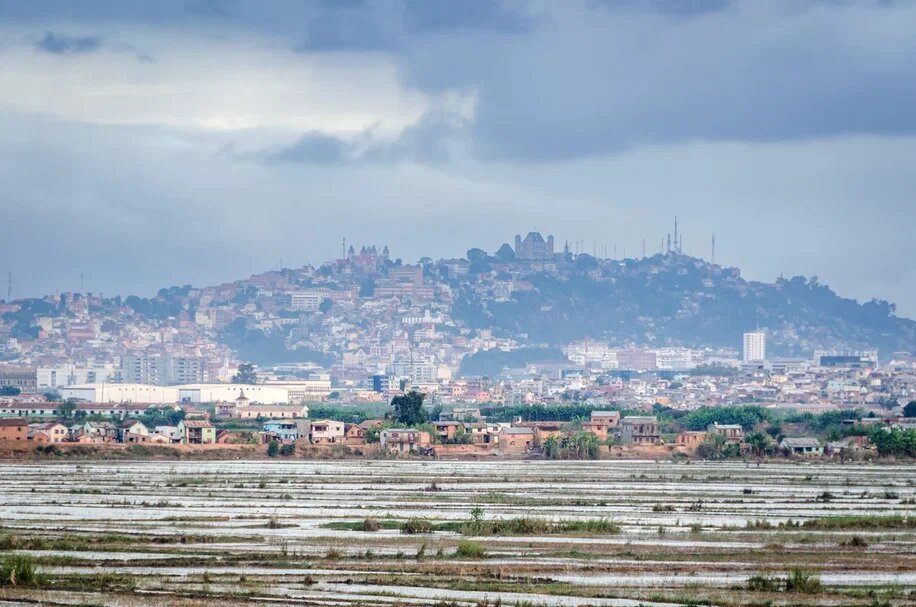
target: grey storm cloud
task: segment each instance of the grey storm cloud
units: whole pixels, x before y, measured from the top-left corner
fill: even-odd
[[[245,161],[262,161],[269,165],[293,163],[327,164],[344,163],[354,164],[363,163],[387,163],[406,161],[422,164],[435,164],[446,163],[452,158],[447,143],[462,131],[465,125],[463,119],[443,110],[426,112],[415,124],[406,127],[393,141],[380,140],[368,132],[351,139],[331,136],[314,131],[302,135],[293,144],[250,153],[237,153],[232,157]]]
[[[817,274],[843,294],[896,300],[903,314],[916,315],[916,282],[908,249],[916,160],[916,2],[873,0],[511,0],[161,0],[154,2],[36,0],[0,3],[0,24],[27,44],[24,56],[87,96],[49,100],[38,70],[13,70],[34,101],[15,95],[0,112],[0,202],[18,228],[0,243],[0,255],[20,278],[19,289],[36,294],[73,283],[84,268],[107,291],[154,293],[162,285],[226,280],[269,266],[276,259],[318,262],[336,253],[340,236],[366,241],[410,227],[413,235],[394,253],[405,258],[460,254],[471,246],[491,247],[535,226],[558,237],[619,244],[631,253],[648,237],[650,252],[677,213],[691,253],[704,254],[713,231],[724,262],[741,266],[749,277],[771,280],[781,272]],[[211,85],[229,101],[195,90],[198,75],[236,65]],[[157,56],[157,64],[123,61],[128,41]],[[74,71],[91,53],[94,66],[110,63],[125,74]],[[71,228],[64,238],[46,239],[48,217]],[[80,86],[99,77],[98,91]],[[336,77],[355,86],[333,88]]]
[[[102,39],[97,36],[72,36],[50,31],[48,31],[42,38],[35,43],[35,48],[40,51],[54,54],[65,55],[77,55],[92,52],[98,50],[102,45]]]
[[[279,149],[258,153],[254,157],[262,159],[268,164],[303,163],[332,164],[346,160],[350,152],[351,146],[341,139],[313,131],[301,136],[294,144]]]

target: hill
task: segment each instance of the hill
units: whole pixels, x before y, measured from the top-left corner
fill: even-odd
[[[767,329],[769,351],[784,355],[810,355],[815,349],[878,349],[885,355],[897,351],[913,351],[916,346],[916,322],[896,316],[893,304],[878,300],[862,303],[840,296],[814,278],[797,277],[766,283],[743,280],[738,269],[723,267],[683,255],[657,255],[646,259],[609,262],[583,256],[564,264],[556,272],[538,271],[520,276],[510,297],[501,301],[482,299],[470,280],[459,286],[453,310],[453,317],[472,328],[489,328],[506,335],[525,334],[532,343],[560,345],[588,337],[624,344],[740,347],[742,333],[760,326]],[[481,271],[505,271],[497,263]]]

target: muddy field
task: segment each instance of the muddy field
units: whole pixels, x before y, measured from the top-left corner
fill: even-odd
[[[916,467],[879,465],[622,462],[437,462],[375,460],[332,462],[158,462],[0,465],[0,551],[6,560],[25,554],[39,572],[31,583],[0,586],[0,605],[189,605],[569,605],[916,605],[916,484]]]

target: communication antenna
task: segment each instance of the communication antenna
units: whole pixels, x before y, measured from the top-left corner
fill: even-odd
[[[675,216],[674,221],[674,253],[680,253],[679,248],[678,227],[677,216]]]
[[[646,256],[646,241],[644,237],[642,240],[642,258],[645,258]]]
[[[85,292],[84,289],[84,274],[82,271],[80,274],[80,292],[81,294]]]
[[[347,258],[346,251],[346,240],[345,236],[342,240],[342,255],[341,259],[344,260]]]
[[[7,299],[7,303],[11,302],[12,300],[12,274],[10,269],[8,272],[8,280]]]
[[[715,264],[715,247],[716,243],[715,238],[715,233],[712,234],[711,243],[711,260],[712,264]]]

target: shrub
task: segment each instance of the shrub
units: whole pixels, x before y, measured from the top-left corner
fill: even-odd
[[[284,456],[291,456],[295,454],[296,450],[296,445],[291,443],[283,445],[279,448],[279,455]]]
[[[781,582],[778,578],[761,575],[755,575],[748,578],[747,583],[747,588],[749,591],[762,592],[775,592],[780,590]]]
[[[406,521],[401,525],[400,530],[402,533],[409,534],[418,534],[431,533],[433,530],[433,526],[431,522],[425,519],[413,518]]]
[[[843,546],[856,547],[864,548],[868,546],[867,542],[862,536],[855,535],[848,540],[847,540],[842,543]]]
[[[816,575],[801,569],[793,569],[790,573],[786,581],[786,591],[791,592],[807,594],[818,594],[821,590],[821,585],[820,578]]]
[[[31,559],[27,556],[11,555],[0,562],[0,586],[25,586],[34,585],[39,582],[39,575]]]
[[[362,531],[371,532],[377,531],[381,528],[377,519],[370,517],[364,518],[361,528]]]
[[[272,440],[268,445],[267,453],[268,457],[276,457],[278,454],[280,449],[280,445],[278,441]]]
[[[480,559],[485,557],[486,552],[482,544],[478,542],[467,540],[462,540],[458,543],[456,555],[461,558],[469,558]]]

